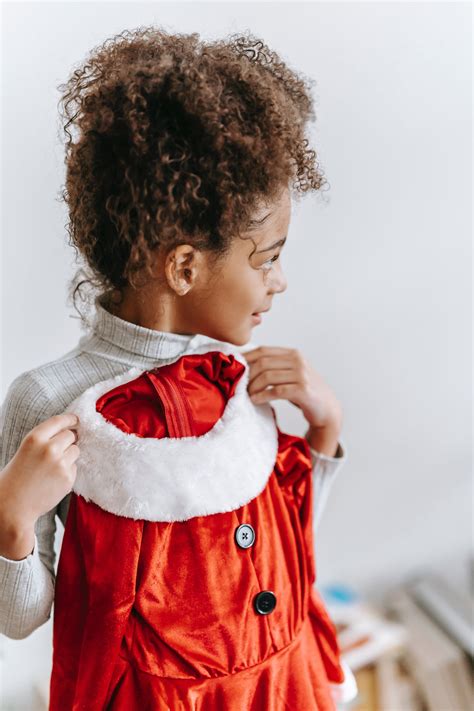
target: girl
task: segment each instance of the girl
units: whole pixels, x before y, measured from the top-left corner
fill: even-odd
[[[319,190],[323,181],[305,137],[305,124],[314,114],[307,84],[260,41],[248,34],[206,44],[196,35],[171,35],[152,27],[123,33],[101,45],[62,89],[67,136],[65,199],[69,208],[71,242],[85,261],[89,283],[97,289],[92,319],[81,313],[87,331],[73,351],[15,378],[2,406],[3,433],[0,490],[1,631],[12,638],[23,639],[54,613],[50,710],[140,709],[327,710],[354,696],[353,676],[340,658],[335,629],[315,585],[314,534],[328,491],[346,454],[339,440],[343,412],[333,393],[298,350],[284,347],[252,347],[250,333],[286,285],[279,258],[288,232],[292,191]],[[304,438],[280,432],[270,399],[285,398],[300,408],[309,425]],[[55,515],[65,527],[56,576],[54,547]],[[75,300],[84,281],[72,289]]]

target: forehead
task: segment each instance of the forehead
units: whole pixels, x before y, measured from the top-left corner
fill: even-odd
[[[289,191],[287,191],[277,200],[260,207],[252,214],[251,223],[244,235],[247,239],[251,238],[250,243],[254,242],[258,251],[267,249],[276,243],[285,238],[287,234],[289,224],[291,208],[291,201]]]
[[[275,222],[275,220],[287,217],[291,207],[291,197],[289,189],[285,188],[274,201],[267,201],[259,205],[252,214],[249,227],[249,231],[257,231],[267,225]]]

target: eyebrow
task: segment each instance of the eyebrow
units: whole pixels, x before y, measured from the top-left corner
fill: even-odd
[[[271,211],[268,213],[262,218],[258,220],[254,219],[255,220],[250,220],[249,225],[251,227],[263,224],[263,223],[272,213]]]
[[[286,241],[287,237],[283,238],[284,239],[279,240],[270,246],[264,249],[260,250],[259,250],[255,253],[261,253],[269,251],[279,246],[282,246]]]

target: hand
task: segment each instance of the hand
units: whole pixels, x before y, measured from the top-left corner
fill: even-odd
[[[242,354],[249,365],[249,376],[248,393],[253,403],[258,404],[274,399],[285,399],[301,409],[312,430],[340,431],[342,421],[342,408],[334,393],[324,381],[321,375],[316,372],[297,349],[269,346],[261,346]]]
[[[1,501],[0,518],[3,527],[19,530],[29,527],[42,515],[58,504],[61,500],[72,488],[77,472],[75,462],[79,455],[79,448],[76,444],[77,435],[73,428],[78,426],[78,418],[72,412],[53,416],[42,422],[25,435],[16,453],[0,474]]]

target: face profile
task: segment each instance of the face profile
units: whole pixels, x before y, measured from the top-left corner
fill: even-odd
[[[117,316],[140,324],[150,329],[189,335],[198,333],[238,345],[247,343],[254,328],[262,322],[262,314],[271,310],[275,295],[286,291],[287,285],[281,262],[281,254],[287,238],[291,214],[291,198],[289,189],[285,188],[274,202],[268,203],[256,211],[246,230],[232,241],[230,250],[216,265],[212,255],[189,244],[181,244],[164,254],[157,250],[154,266],[154,278],[137,291],[126,286],[122,303],[111,311]]]

